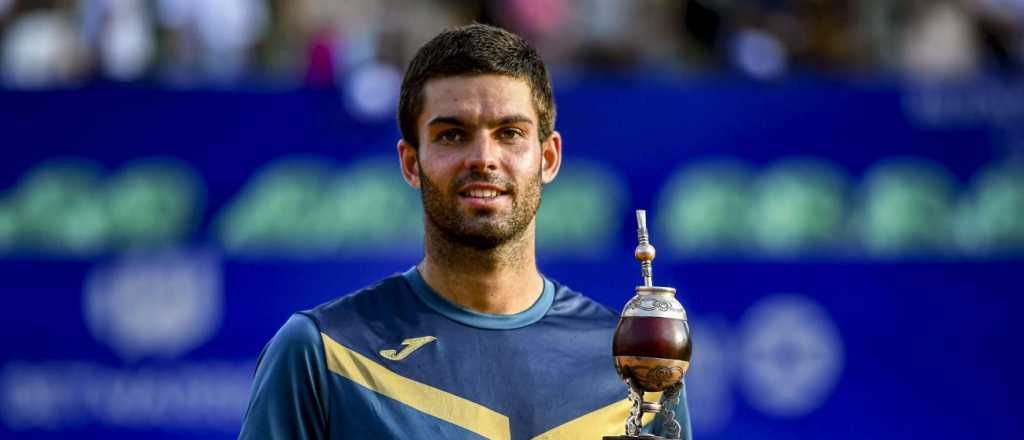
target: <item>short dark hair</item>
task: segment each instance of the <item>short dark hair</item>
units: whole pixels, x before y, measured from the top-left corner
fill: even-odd
[[[406,70],[401,87],[398,112],[399,127],[403,138],[415,148],[419,147],[417,121],[424,105],[423,88],[430,79],[465,75],[497,74],[526,80],[531,88],[533,102],[539,121],[538,133],[541,141],[545,141],[552,133],[556,114],[551,83],[547,69],[536,50],[520,37],[503,29],[483,24],[472,24],[447,29],[436,36],[419,49]]]

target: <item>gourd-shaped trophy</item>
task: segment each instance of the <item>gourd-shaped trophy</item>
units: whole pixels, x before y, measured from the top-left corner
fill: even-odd
[[[636,295],[626,304],[614,334],[613,352],[616,369],[628,386],[632,408],[625,426],[626,436],[605,436],[603,440],[648,439],[680,439],[681,428],[675,417],[674,410],[679,401],[683,378],[689,367],[692,349],[689,326],[685,309],[675,297],[676,290],[671,287],[654,286],[652,278],[652,262],[655,257],[655,248],[649,243],[645,210],[636,210],[639,244],[635,251],[635,257],[641,264],[644,285],[636,287]],[[663,426],[662,433],[668,437],[659,437],[641,433],[643,413],[661,413]],[[644,392],[663,392],[659,402],[648,402],[643,400]]]

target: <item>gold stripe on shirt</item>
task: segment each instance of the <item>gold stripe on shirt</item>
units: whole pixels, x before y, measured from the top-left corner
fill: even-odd
[[[629,399],[624,399],[576,418],[534,437],[534,440],[569,440],[590,439],[597,440],[605,436],[625,435],[625,423],[631,407]],[[656,393],[645,393],[644,398],[648,401],[656,401],[660,400],[661,392]],[[645,413],[642,420],[645,425],[653,420],[654,414]]]
[[[338,343],[325,334],[321,333],[328,369],[370,390],[400,402],[417,410],[465,429],[491,440],[511,440],[510,422],[508,417],[477,403],[436,388],[399,375],[368,358]]]

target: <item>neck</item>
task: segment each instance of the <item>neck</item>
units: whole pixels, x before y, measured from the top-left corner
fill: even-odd
[[[522,234],[492,249],[479,249],[454,242],[431,224],[429,219],[425,219],[425,258],[418,266],[421,275],[431,288],[446,299],[464,308],[488,314],[515,314],[526,310],[536,302],[542,292],[544,281],[536,267],[535,250],[535,225],[531,224]]]

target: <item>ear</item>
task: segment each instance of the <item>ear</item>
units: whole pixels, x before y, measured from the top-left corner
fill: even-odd
[[[542,155],[541,172],[542,182],[545,184],[552,182],[557,175],[561,165],[562,149],[562,140],[560,135],[557,131],[552,133],[547,140],[542,143],[541,148]]]
[[[411,187],[419,189],[420,185],[417,149],[405,140],[401,138],[397,144],[397,149],[401,167],[403,178]]]

